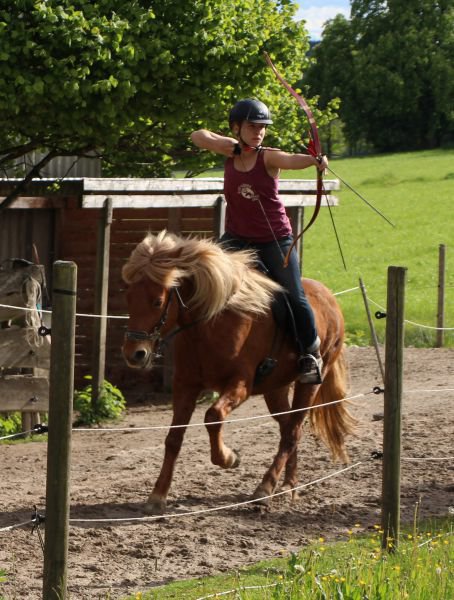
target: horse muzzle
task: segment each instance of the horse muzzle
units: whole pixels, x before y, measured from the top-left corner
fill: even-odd
[[[137,332],[127,331],[125,335],[122,351],[124,359],[129,367],[139,369],[150,370],[153,366],[155,360],[161,356],[159,349],[159,335],[147,334],[144,332]]]

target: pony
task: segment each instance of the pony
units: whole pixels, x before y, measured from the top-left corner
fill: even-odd
[[[160,352],[161,344],[174,337],[173,418],[165,442],[164,457],[160,473],[144,508],[148,514],[163,514],[167,507],[167,500],[176,461],[183,442],[184,435],[200,394],[209,390],[218,392],[218,397],[206,412],[204,421],[209,435],[212,463],[225,469],[237,467],[241,457],[224,443],[222,422],[252,394],[262,394],[280,429],[280,440],[276,456],[252,495],[258,503],[266,504],[276,488],[283,472],[283,489],[292,490],[297,484],[297,448],[307,407],[310,422],[315,433],[330,449],[334,459],[348,461],[344,439],[355,429],[355,421],[344,401],[317,408],[335,400],[344,399],[347,391],[348,373],[344,349],[344,319],[335,297],[322,283],[309,279],[302,281],[315,315],[324,364],[322,384],[305,384],[298,382],[297,347],[292,335],[276,325],[272,309],[272,301],[283,289],[257,269],[255,253],[248,251],[227,251],[213,240],[178,236],[164,231],[157,235],[149,234],[136,246],[122,270],[129,316],[121,352],[127,364],[134,369],[152,369]],[[293,398],[290,405],[289,392],[293,383]]]

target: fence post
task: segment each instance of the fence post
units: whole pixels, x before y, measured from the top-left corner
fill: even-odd
[[[438,281],[438,292],[437,315],[437,322],[436,345],[437,348],[443,347],[444,343],[444,331],[443,331],[445,319],[444,320],[445,314],[445,289],[446,267],[446,246],[443,244],[439,244],[439,258]]]
[[[107,316],[109,281],[110,243],[110,237],[113,214],[112,198],[107,197],[104,204],[101,217],[99,222],[97,246],[97,258],[95,292],[95,301],[94,303],[95,313],[103,316],[94,318],[93,327],[92,388],[92,406],[96,407],[105,377],[106,338],[107,326]]]
[[[384,404],[383,455],[382,504],[382,517],[381,521],[383,533],[382,547],[390,551],[394,551],[398,545],[400,526],[400,464],[401,442],[401,408],[403,365],[404,331],[404,313],[406,268],[390,266],[388,270],[387,293],[386,339],[385,350],[385,381]]]
[[[77,267],[75,263],[67,261],[56,261],[53,268],[52,313],[52,336],[50,376],[47,471],[43,595],[43,600],[65,600],[67,596],[67,565],[68,543],[70,459],[73,398],[74,386],[75,320]]]

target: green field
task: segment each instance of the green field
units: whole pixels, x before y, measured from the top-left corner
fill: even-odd
[[[445,327],[454,327],[454,150],[435,150],[358,158],[331,160],[330,165],[338,175],[356,189],[372,204],[395,224],[394,229],[343,185],[337,195],[341,202],[332,211],[347,267],[344,271],[328,209],[321,209],[318,220],[304,236],[304,272],[306,276],[321,280],[335,292],[357,287],[360,276],[366,287],[369,299],[381,306],[386,307],[387,270],[389,266],[407,267],[406,306],[405,319],[427,327],[436,327],[438,280],[438,260],[440,244],[447,245],[445,309]],[[357,290],[339,296],[346,320],[348,342],[367,346],[371,340],[361,292]],[[435,333],[432,329],[406,324],[406,344],[418,346],[433,345]],[[282,178],[314,178],[313,169],[299,172],[284,172]],[[454,331],[445,331],[445,345],[454,346]],[[384,320],[374,321],[380,339],[383,340]],[[377,307],[371,302],[371,309],[374,313]],[[336,178],[329,173],[326,178]],[[308,208],[306,220],[311,215]]]

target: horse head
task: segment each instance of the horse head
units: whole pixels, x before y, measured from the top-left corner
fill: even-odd
[[[169,332],[174,328],[178,314],[178,302],[172,301],[175,297],[182,302],[176,287],[167,288],[154,282],[150,278],[145,277],[140,280],[129,284],[126,294],[129,316],[128,327],[125,333],[122,349],[123,355],[128,365],[134,368],[151,369],[156,358],[160,357],[160,347]]]

